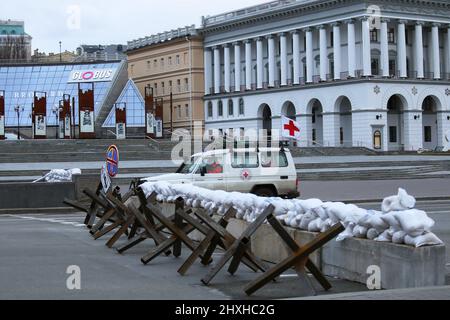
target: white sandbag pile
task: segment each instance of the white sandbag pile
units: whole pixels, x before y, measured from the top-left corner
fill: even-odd
[[[42,182],[52,183],[63,182],[71,182],[72,180],[73,175],[81,175],[81,170],[79,169],[70,169],[66,170],[62,169],[54,169],[42,177],[34,181],[33,182],[33,183]]]
[[[263,198],[250,194],[244,194],[235,192],[213,191],[189,185],[162,182],[152,183],[148,182],[141,186],[147,197],[154,192],[158,195],[157,200],[163,202],[173,202],[180,197],[184,199],[186,206],[194,208],[203,208],[210,214],[225,214],[231,207],[236,210],[238,219],[243,219],[252,223],[270,203],[275,207],[275,216],[286,226],[312,232],[324,232],[337,223],[342,223],[346,229],[338,236],[337,241],[341,241],[353,237],[384,242],[391,242],[418,247],[430,245],[439,245],[443,242],[430,232],[435,223],[425,212],[414,209],[416,200],[401,188],[398,195],[384,199],[382,206],[383,212],[363,209],[351,204],[346,204],[338,202],[323,202],[319,199],[299,200],[300,199],[286,200],[279,198]]]

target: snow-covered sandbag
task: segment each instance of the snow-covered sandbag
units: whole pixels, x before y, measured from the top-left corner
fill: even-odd
[[[384,232],[380,234],[376,239],[375,237],[375,241],[380,242],[392,242],[392,232],[391,234],[390,230],[385,230]]]
[[[331,219],[326,219],[325,222],[324,220],[320,226],[320,232],[325,232],[333,226],[333,223]]]
[[[427,214],[423,211],[414,209],[413,210],[401,211],[393,213],[399,223],[400,229],[410,236],[415,237],[422,235],[426,231],[431,231],[431,229],[435,223],[433,219],[429,218]]]
[[[323,207],[324,206],[320,206],[318,207],[310,209],[319,217],[324,221],[327,219],[328,219],[328,215],[326,211]]]
[[[360,225],[370,229],[370,228],[374,228],[380,233],[389,228],[389,226],[386,222],[382,220],[381,215],[382,217],[382,213],[377,211],[372,210],[368,210],[366,214],[358,221],[358,225]]]
[[[367,231],[367,239],[371,240],[375,240],[380,234],[377,229],[373,228],[372,228]]]
[[[429,232],[424,234],[417,237],[413,237],[409,236],[410,235],[405,236],[405,244],[409,245],[414,246],[417,248],[425,246],[443,245],[442,244],[444,243],[433,233]]]
[[[398,220],[397,219],[395,214],[391,212],[392,213],[387,213],[381,216],[382,221],[386,224],[391,228],[393,228],[397,230],[401,230],[400,224]]]
[[[385,198],[382,204],[382,210],[385,214],[386,213],[393,211],[399,211],[411,209],[415,207],[416,202],[415,198],[409,195],[408,194],[404,189],[400,188],[399,187],[398,195]]]
[[[350,238],[353,238],[353,230],[355,226],[356,225],[352,223],[348,225],[344,231],[340,234],[338,236],[336,239],[337,242],[340,242]]]
[[[301,204],[303,208],[304,211],[307,212],[312,209],[315,208],[319,207],[324,203],[319,199],[309,199],[307,200],[301,200]]]
[[[308,227],[311,222],[316,219],[317,219],[317,215],[316,217],[311,211],[308,211],[307,213],[303,215],[301,221],[299,225],[299,228],[302,230],[308,230]]]
[[[356,225],[353,229],[353,236],[356,238],[366,238],[367,236],[368,229],[365,227]]]
[[[323,222],[320,218],[317,218],[309,223],[308,227],[308,231],[311,232],[319,232],[321,230],[321,226]]]
[[[392,242],[396,244],[404,244],[405,242],[405,238],[407,234],[403,231],[398,231],[394,233],[392,237]]]

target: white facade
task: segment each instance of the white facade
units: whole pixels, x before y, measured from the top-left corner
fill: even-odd
[[[450,5],[447,1],[396,0],[386,1],[382,0],[374,1],[372,6],[352,0],[334,1],[280,1],[204,19],[205,55],[214,58],[205,60],[205,119],[207,131],[220,130],[224,133],[238,135],[248,129],[280,130],[280,115],[296,118],[301,124],[302,146],[360,146],[382,150],[417,150],[422,148],[433,149],[444,146],[444,137],[450,126]]]

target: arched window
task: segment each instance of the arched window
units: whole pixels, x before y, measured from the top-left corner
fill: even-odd
[[[233,116],[234,114],[234,107],[233,100],[231,99],[229,100],[228,101],[228,114],[229,116]]]
[[[244,104],[244,100],[245,99],[241,98],[239,100],[239,115],[244,115],[245,113]]]
[[[213,106],[211,101],[209,101],[208,104],[207,114],[209,118],[212,118],[213,116]]]
[[[374,133],[374,149],[376,150],[380,150],[382,146],[382,136],[380,131],[378,130],[377,129]]]
[[[218,103],[218,116],[221,117],[223,116],[223,102],[220,100]]]

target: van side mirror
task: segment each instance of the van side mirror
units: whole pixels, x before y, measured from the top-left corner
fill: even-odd
[[[206,174],[207,172],[207,171],[205,166],[202,166],[200,169],[200,173],[203,178]]]

